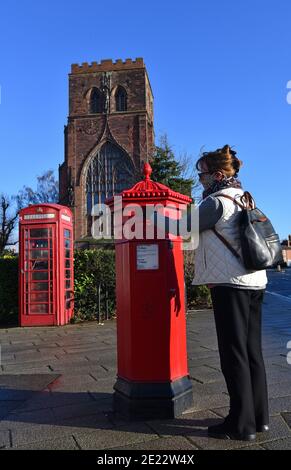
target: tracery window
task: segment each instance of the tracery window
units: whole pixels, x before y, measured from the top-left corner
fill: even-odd
[[[134,166],[129,156],[119,148],[111,143],[107,142],[102,147],[90,161],[86,177],[86,189],[87,215],[91,214],[92,208],[95,204],[104,203],[106,199],[120,192],[124,189],[131,187],[135,182],[134,176],[135,176]]]

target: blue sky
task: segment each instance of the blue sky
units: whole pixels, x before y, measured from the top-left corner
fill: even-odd
[[[35,186],[36,176],[51,168],[56,170],[63,159],[63,131],[68,111],[68,75],[71,63],[89,62],[109,58],[116,59],[143,57],[147,67],[154,95],[156,138],[165,131],[177,154],[185,152],[193,156],[193,164],[201,149],[210,150],[228,143],[236,149],[244,164],[240,174],[244,187],[252,192],[259,207],[269,215],[282,239],[291,233],[290,186],[291,106],[287,101],[287,84],[291,77],[291,3],[287,0],[182,0],[112,1],[85,0],[13,1],[2,3],[0,22],[0,76],[1,94],[0,117],[0,192],[15,194],[24,184]]]

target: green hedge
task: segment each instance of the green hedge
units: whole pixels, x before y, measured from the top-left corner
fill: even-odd
[[[2,325],[17,324],[18,320],[18,260],[17,256],[12,258],[0,258],[0,324]]]
[[[194,252],[185,250],[184,253],[184,273],[185,283],[187,302],[187,309],[207,308],[211,308],[212,303],[209,289],[206,285],[200,286],[193,286],[192,282],[194,275],[195,266],[194,265]]]
[[[95,319],[102,321],[111,317],[115,314],[115,254],[114,250],[102,249],[88,249],[86,250],[75,250],[74,258],[75,258],[74,268],[75,276],[75,310],[74,321],[87,320],[91,320]]]

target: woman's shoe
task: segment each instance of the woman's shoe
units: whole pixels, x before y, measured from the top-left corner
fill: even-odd
[[[269,430],[269,425],[265,424],[263,425],[257,425],[256,427],[256,431],[259,432],[268,432]]]
[[[242,440],[245,441],[253,441],[257,438],[255,433],[245,433],[241,434],[231,430],[225,423],[220,424],[211,426],[208,427],[208,436],[220,439]]]

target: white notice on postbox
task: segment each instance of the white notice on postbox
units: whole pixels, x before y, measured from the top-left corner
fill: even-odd
[[[137,270],[142,270],[159,269],[158,248],[158,244],[140,244],[142,245],[137,245]]]

